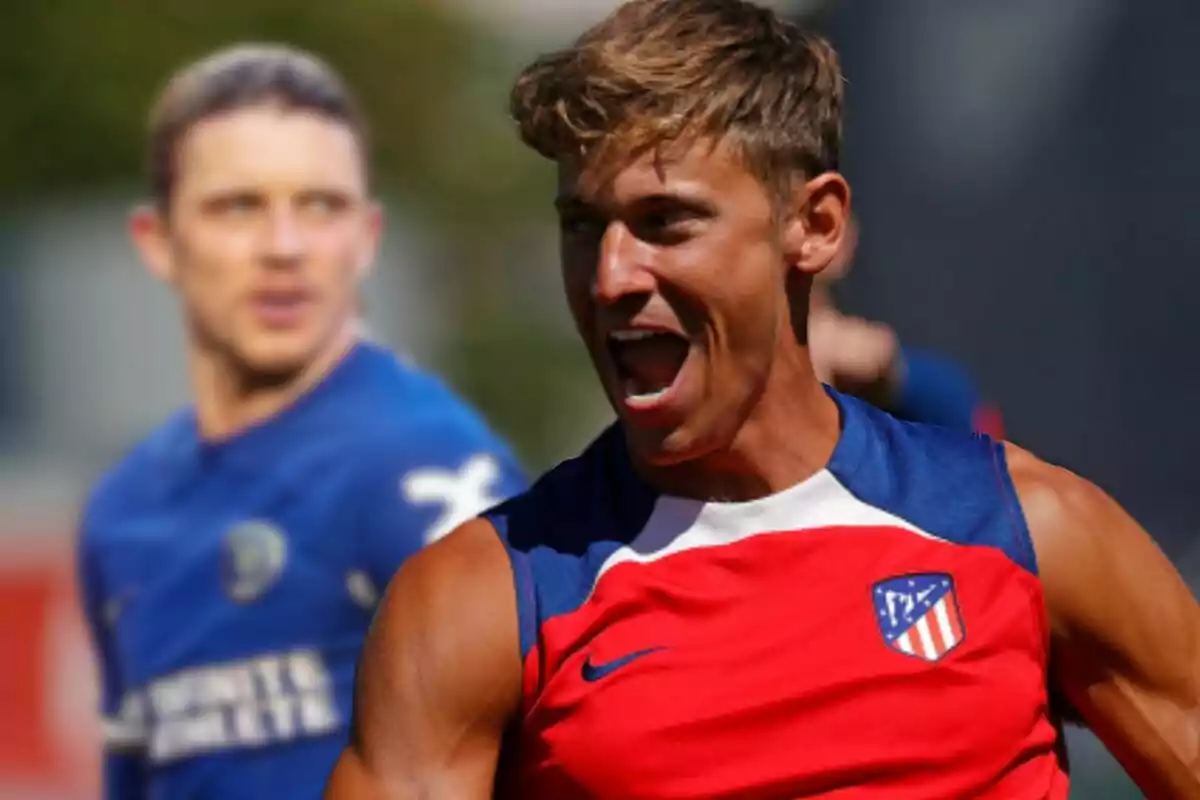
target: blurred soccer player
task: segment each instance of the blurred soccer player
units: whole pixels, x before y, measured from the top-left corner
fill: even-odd
[[[1096,486],[1013,447],[951,428],[902,422],[869,404],[821,387],[805,344],[811,279],[833,260],[849,219],[849,186],[838,172],[842,79],[833,51],[821,40],[744,0],[633,0],[563,51],[539,58],[517,79],[512,106],[525,142],[558,164],[562,267],[569,306],[619,421],[581,455],[551,471],[530,489],[415,556],[393,578],[363,652],[351,744],[334,771],[328,796],[338,799],[481,800],[494,792],[521,798],[739,798],[1066,798],[1068,779],[1046,687],[1059,686],[1151,798],[1200,797],[1200,610],[1174,570],[1137,524]]]
[[[352,98],[330,69],[309,55],[277,47],[238,47],[209,57],[174,76],[153,111],[150,138],[151,205],[134,213],[131,235],[150,270],[174,289],[182,311],[194,402],[139,444],[97,485],[85,510],[78,552],[83,594],[101,661],[107,746],[105,789],[109,798],[297,798],[317,796],[347,736],[353,669],[379,594],[396,567],[426,542],[523,485],[512,457],[481,419],[440,382],[359,337],[356,316],[360,283],[375,255],[381,215],[370,198],[364,132]]]
[[[985,402],[968,372],[952,360],[930,350],[901,345],[895,331],[886,324],[843,314],[834,301],[833,286],[847,275],[854,261],[858,240],[858,224],[852,216],[839,249],[832,262],[814,278],[811,293],[808,328],[810,357],[818,377],[838,389],[875,403],[901,419],[972,430],[1003,439],[1002,419],[996,408]]]

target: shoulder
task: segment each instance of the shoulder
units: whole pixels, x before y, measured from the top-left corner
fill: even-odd
[[[634,476],[628,460],[621,431],[615,425],[607,430],[580,455],[563,462],[536,481],[528,490],[487,511],[483,517],[503,545],[510,563],[510,582],[515,586],[522,659],[534,649],[542,623],[576,609],[586,598],[608,559],[635,539],[650,519],[658,496]]]
[[[1053,634],[1072,649],[1080,642],[1089,642],[1124,653],[1132,644],[1125,636],[1136,628],[1134,622],[1144,615],[1146,619],[1157,617],[1170,630],[1172,618],[1179,620],[1177,631],[1194,630],[1195,601],[1176,571],[1148,533],[1106,491],[1071,471],[1051,464],[1015,446],[1007,445],[1012,479],[1029,527],[1038,562],[1041,582]]]
[[[1004,442],[1004,450],[1010,476],[1021,502],[1022,508],[1031,526],[1041,531],[1055,530],[1086,515],[1102,512],[1103,507],[1112,502],[1106,494],[1094,484],[1065,468],[1054,465],[1011,443]]]
[[[476,417],[478,413],[436,373],[395,352],[370,342],[363,342],[356,354],[354,380],[349,385],[360,402],[367,407],[397,411],[402,409],[408,415],[435,411],[444,414],[452,410],[463,416]]]
[[[843,443],[839,448],[838,464],[843,470],[852,469],[869,474],[874,471],[891,470],[917,471],[914,477],[923,479],[931,475],[936,476],[935,484],[944,486],[957,480],[973,480],[1003,453],[998,451],[999,443],[988,436],[963,428],[904,419],[859,399],[839,394],[837,398],[843,414]]]
[[[1040,575],[1053,645],[1056,682],[1082,714],[1098,730],[1119,738],[1137,732],[1136,741],[1126,738],[1124,750],[1135,755],[1139,746],[1156,745],[1195,726],[1187,717],[1197,706],[1196,666],[1200,652],[1200,610],[1191,591],[1149,534],[1102,489],[1068,470],[1049,464],[1014,446],[1007,445],[1012,479],[1026,515],[1039,561]],[[1193,747],[1194,737],[1189,733],[1186,746]]]
[[[459,465],[475,453],[484,453],[508,469],[517,461],[508,445],[493,429],[481,413],[453,391],[441,378],[375,343],[361,342],[344,368],[302,417],[305,430],[321,429],[321,437],[304,437],[319,446],[319,450],[350,464],[354,473],[369,476],[378,472],[390,473],[407,467]]]
[[[490,428],[484,418],[434,376],[406,365],[386,351],[375,351],[372,358],[385,361],[380,373],[366,379],[352,411],[338,411],[349,416],[339,440],[337,458],[348,466],[349,490],[353,493],[358,516],[370,534],[383,533],[382,541],[396,543],[397,524],[404,530],[421,531],[422,541],[434,540],[468,518],[526,488],[525,472],[510,446]]]
[[[436,737],[448,723],[452,742],[460,746],[464,729],[478,734],[480,726],[502,732],[520,705],[522,675],[515,596],[511,571],[502,545],[488,522],[476,518],[409,558],[394,575],[369,630],[357,672],[353,744],[369,752],[400,737],[416,749],[437,746]],[[395,708],[412,710],[397,718]]]
[[[482,576],[502,577],[502,581],[483,581],[511,596],[512,586],[505,552],[495,529],[487,519],[476,518],[463,523],[448,535],[415,555],[398,570],[396,578],[401,584],[411,583],[420,597],[435,600],[442,595],[449,599],[462,594],[465,576]]]
[[[657,496],[633,474],[619,427],[614,425],[603,432],[580,454],[559,464],[541,476],[526,490],[490,511],[487,516],[506,543],[516,551],[526,552],[539,548],[548,551],[576,553],[597,542],[627,540],[643,526]]]
[[[478,655],[486,640],[512,642],[505,650],[513,652],[513,667],[519,666],[517,603],[511,567],[502,543],[492,525],[484,519],[476,518],[459,525],[453,532],[415,553],[400,566],[389,583],[372,629],[372,638],[390,644],[380,658],[406,658],[405,648],[390,646],[411,638],[427,643],[435,638],[452,647],[458,656]],[[461,666],[478,665],[477,658],[467,658]]]
[[[482,413],[454,391],[442,378],[376,345],[362,344],[361,368],[353,385],[353,399],[335,398],[334,406],[353,415],[347,430],[346,445],[356,449],[403,455],[423,456],[440,449],[482,447],[498,450],[510,456],[508,445],[495,432]]]
[[[1135,524],[1123,509],[1102,489],[1090,481],[1067,469],[1050,463],[1010,443],[1005,443],[1004,447],[1010,476],[1033,540],[1040,562],[1050,562],[1059,558],[1109,546],[1122,537],[1122,528]]]
[[[1131,555],[1153,546],[1141,528],[1107,493],[1090,481],[1062,467],[1051,464],[1014,445],[1006,443],[1005,450],[1011,479],[1030,532],[1048,605],[1054,619],[1061,619],[1064,612],[1070,614],[1079,599],[1088,594],[1103,593],[1105,583],[1115,570],[1119,570],[1122,553]]]
[[[197,442],[190,412],[179,411],[125,451],[93,484],[84,502],[80,516],[81,536],[85,538],[96,536],[108,520],[120,517],[147,500],[169,483],[181,463],[192,455]]]
[[[525,488],[524,470],[509,445],[473,414],[461,414],[456,408],[425,409],[402,419],[391,419],[370,429],[357,431],[346,443],[346,455],[353,460],[358,483],[374,484],[383,479],[389,488],[398,484],[404,496],[415,502],[449,491],[474,487],[471,491],[491,498],[490,505]]]
[[[517,632],[514,584],[510,561],[501,538],[492,523],[485,518],[477,517],[461,523],[445,536],[414,553],[402,563],[391,577],[380,610],[381,624],[387,627],[402,621],[405,626],[415,624],[435,631],[445,624],[472,626],[477,617],[502,613],[506,606],[512,608],[510,630]]]
[[[830,465],[830,471],[855,498],[900,518],[935,537],[955,544],[998,548],[1026,572],[1037,574],[1036,559],[1006,465],[1004,445],[990,437],[947,427],[903,421],[857,400],[840,398],[844,409],[843,438]]]

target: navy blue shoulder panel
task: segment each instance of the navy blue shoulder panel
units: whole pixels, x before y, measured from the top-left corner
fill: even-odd
[[[842,439],[828,468],[849,491],[863,501],[903,519],[934,536],[958,544],[996,547],[1029,573],[1037,575],[1036,559],[1030,535],[1007,465],[1003,444],[984,436],[943,427],[902,421],[861,401],[835,394],[842,412]]]
[[[586,599],[605,560],[621,546],[633,540],[645,524],[653,508],[656,495],[633,475],[620,428],[610,427],[578,457],[565,461],[541,477],[530,489],[484,514],[504,541],[512,563],[517,594],[522,659],[535,647],[541,625],[551,618],[575,611]]]

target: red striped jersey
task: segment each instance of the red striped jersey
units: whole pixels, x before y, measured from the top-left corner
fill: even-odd
[[[634,476],[620,429],[610,429],[580,456],[556,467],[527,492],[488,513],[508,549],[515,576],[524,671],[524,702],[518,726],[503,756],[502,786],[512,796],[534,800],[594,798],[782,800],[786,798],[1063,800],[1069,785],[1047,693],[1048,626],[1030,538],[1000,445],[986,437],[905,422],[836,393],[842,419],[841,438],[827,467],[789,490],[745,503],[708,503],[658,494]]]

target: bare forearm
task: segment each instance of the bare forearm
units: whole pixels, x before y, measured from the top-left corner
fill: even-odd
[[[1082,700],[1084,719],[1147,797],[1153,800],[1195,800],[1200,797],[1200,776],[1194,756],[1189,753],[1194,747],[1194,732],[1169,702],[1138,696],[1138,692],[1118,682],[1107,681],[1092,685]]]

